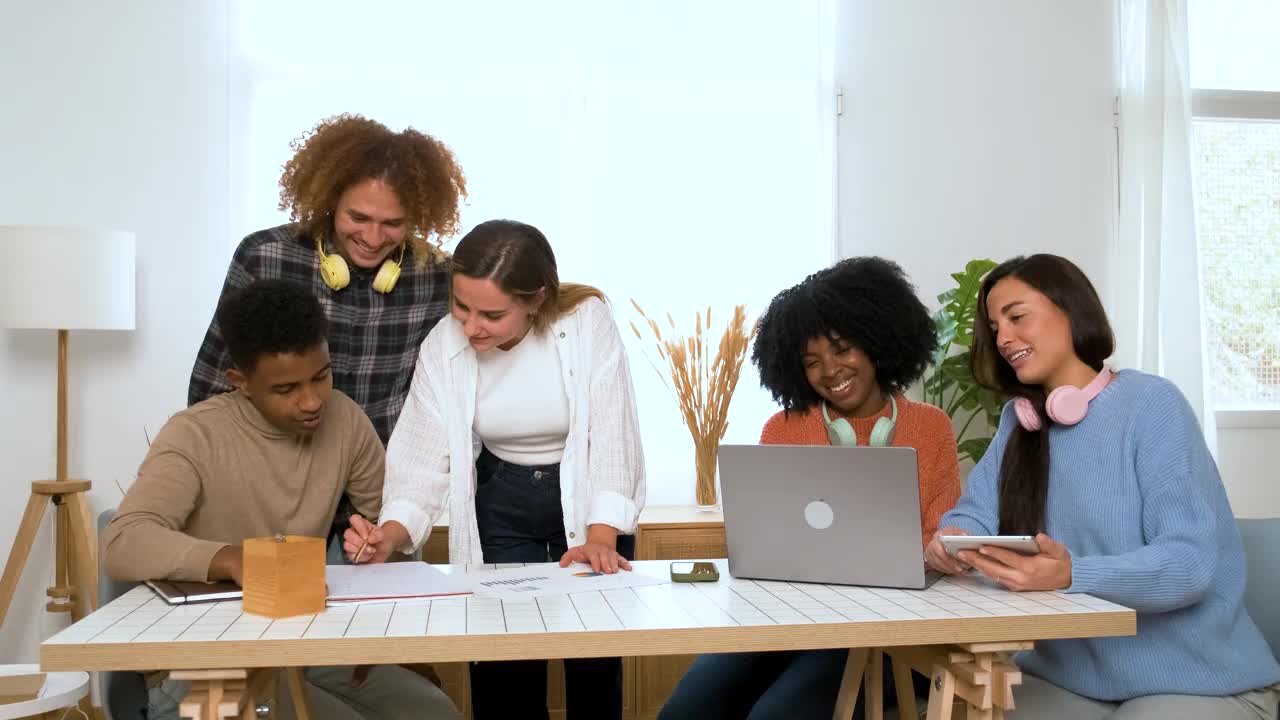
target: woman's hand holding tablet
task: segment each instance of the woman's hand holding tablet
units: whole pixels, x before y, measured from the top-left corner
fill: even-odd
[[[1040,547],[1033,536],[1019,535],[986,536],[964,535],[939,535],[938,539],[948,554],[954,556],[961,550],[977,550],[985,545],[1003,548],[1026,555],[1034,555],[1040,553]]]

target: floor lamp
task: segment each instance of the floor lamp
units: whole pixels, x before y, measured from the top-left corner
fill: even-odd
[[[57,331],[57,371],[56,478],[32,483],[30,496],[0,582],[0,625],[4,621],[43,518],[51,503],[55,510],[55,584],[46,591],[51,599],[45,608],[50,612],[68,612],[75,621],[97,607],[97,565],[96,536],[87,499],[91,481],[69,479],[67,460],[67,409],[68,335],[70,330],[133,330],[135,323],[135,240],[131,233],[52,226],[0,226],[0,257],[5,258],[5,277],[0,283],[0,329]]]

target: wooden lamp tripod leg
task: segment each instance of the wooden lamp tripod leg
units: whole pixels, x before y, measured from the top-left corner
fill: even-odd
[[[92,485],[89,481],[70,480],[66,481],[40,481],[32,483],[32,491],[0,581],[0,626],[4,622],[48,505],[52,502],[57,508],[55,533],[60,537],[65,533],[67,547],[59,546],[56,574],[61,580],[59,585],[47,591],[54,600],[46,608],[51,611],[69,611],[75,621],[97,608],[97,563],[94,536],[89,530],[86,493]]]
[[[41,522],[48,506],[48,498],[33,492],[30,497],[6,564],[3,576],[0,580],[0,625],[2,625],[9,609]]]
[[[60,612],[69,612],[75,615],[76,599],[70,576],[69,567],[74,563],[69,542],[69,515],[68,508],[61,495],[47,496],[54,506],[54,525],[55,549],[54,584],[46,590],[46,595],[51,598],[45,607],[46,611],[53,613]]]
[[[53,600],[45,606],[49,612],[70,612],[75,621],[97,608],[97,569],[94,536],[89,532],[85,493],[91,488],[91,482],[83,480],[62,481],[38,481],[32,483],[32,494],[2,582],[3,589],[0,593],[0,624],[11,600],[45,510],[50,502],[55,506],[55,535],[58,539],[55,575],[57,584],[46,591]]]
[[[67,576],[70,589],[73,596],[71,612],[73,621],[77,621],[98,607],[96,543],[88,525],[88,503],[84,493],[77,492],[64,496],[62,506],[66,511],[67,522],[64,532],[68,541],[67,565],[60,571]]]

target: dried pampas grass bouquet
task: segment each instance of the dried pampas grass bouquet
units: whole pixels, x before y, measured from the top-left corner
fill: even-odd
[[[660,357],[667,365],[668,375],[654,368],[672,393],[694,441],[696,477],[696,503],[701,506],[714,506],[717,502],[715,479],[718,447],[728,427],[727,412],[751,341],[757,328],[755,323],[748,327],[744,305],[736,305],[720,337],[716,354],[710,353],[712,311],[709,306],[704,314],[695,312],[694,334],[688,337],[675,336],[676,326],[670,313],[666,314],[671,336],[664,339],[659,324],[648,316],[633,298],[631,303],[651,331]],[[644,336],[633,321],[631,327],[636,336],[643,341]]]

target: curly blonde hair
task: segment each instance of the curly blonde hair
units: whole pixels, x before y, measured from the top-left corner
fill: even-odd
[[[370,179],[381,179],[393,189],[405,211],[406,240],[419,268],[431,260],[442,262],[448,257],[441,248],[442,238],[456,234],[459,224],[459,200],[466,197],[466,179],[449,148],[431,136],[410,128],[396,134],[382,124],[358,115],[344,114],[321,120],[314,128],[289,144],[295,155],[283,167],[279,208],[290,212],[290,219],[312,237],[322,237],[330,231],[334,211],[343,192],[356,183]]]

